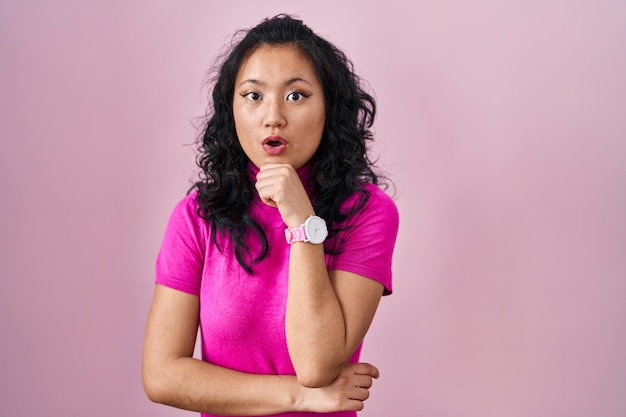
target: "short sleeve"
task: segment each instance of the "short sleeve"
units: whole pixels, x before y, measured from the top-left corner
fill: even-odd
[[[178,290],[195,295],[199,295],[204,263],[207,231],[205,222],[197,213],[197,202],[194,193],[187,196],[176,205],[169,219],[156,263],[156,283]]]
[[[366,188],[370,195],[368,200],[364,207],[347,221],[345,230],[341,231],[335,239],[339,253],[330,257],[329,270],[342,270],[360,275],[380,282],[384,287],[384,295],[392,294],[392,258],[399,226],[399,213],[394,201],[382,189],[370,183]],[[352,199],[348,204],[354,204],[356,199]]]

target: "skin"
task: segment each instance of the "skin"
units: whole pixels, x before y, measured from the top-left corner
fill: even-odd
[[[323,89],[308,58],[297,48],[289,46],[272,47],[268,46],[260,46],[241,65],[235,84],[235,92],[233,102],[233,113],[237,135],[244,151],[251,161],[258,167],[271,163],[291,165],[295,169],[299,168],[309,161],[319,146],[325,123],[325,106]],[[269,135],[279,135],[287,141],[286,152],[278,156],[268,155],[260,144]]]
[[[343,271],[328,271],[325,264],[323,246],[302,242],[292,243],[289,259],[289,281],[286,312],[286,332],[288,348],[297,376],[251,375],[223,368],[192,358],[199,318],[199,297],[157,285],[149,315],[144,345],[143,376],[145,390],[153,401],[191,410],[224,415],[263,415],[294,411],[325,412],[362,409],[372,383],[379,375],[377,368],[367,363],[349,364],[349,359],[369,328],[383,291],[382,285],[367,278]],[[256,189],[263,202],[279,210],[283,220],[288,227],[300,226],[315,211],[295,169],[307,163],[314,154],[321,140],[325,116],[323,90],[307,57],[292,46],[262,46],[255,50],[241,66],[235,85],[233,108],[237,133],[244,152],[260,170],[257,176]],[[262,140],[271,135],[279,135],[286,140],[285,152],[279,155],[270,155],[263,149]]]

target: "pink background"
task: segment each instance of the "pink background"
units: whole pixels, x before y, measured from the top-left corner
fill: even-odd
[[[343,48],[375,90],[381,112],[376,129],[379,163],[395,181],[402,224],[395,259],[395,294],[384,299],[364,348],[363,359],[378,365],[383,373],[362,416],[486,417],[581,416],[625,417],[626,409],[626,3],[622,1],[382,1],[365,7],[361,1],[257,2],[162,1],[0,0],[0,417],[63,416],[180,416],[192,414],[149,403],[140,384],[140,359],[144,325],[152,291],[154,261],[169,212],[186,191],[193,173],[194,118],[203,114],[206,92],[201,83],[215,53],[236,28],[252,26],[263,17],[285,11],[299,14],[311,27]]]

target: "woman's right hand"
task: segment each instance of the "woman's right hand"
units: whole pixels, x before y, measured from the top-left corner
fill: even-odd
[[[302,387],[303,391],[302,408],[306,411],[311,412],[324,413],[342,411],[359,411],[363,409],[365,400],[369,399],[369,389],[372,385],[373,379],[379,377],[379,370],[374,366],[367,363],[349,363],[343,369],[335,381],[326,387],[318,388],[308,388]]]

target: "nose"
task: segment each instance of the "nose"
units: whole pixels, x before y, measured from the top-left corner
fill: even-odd
[[[266,100],[266,110],[263,122],[265,127],[282,127],[286,124],[286,120],[283,107],[284,103],[280,100]]]

